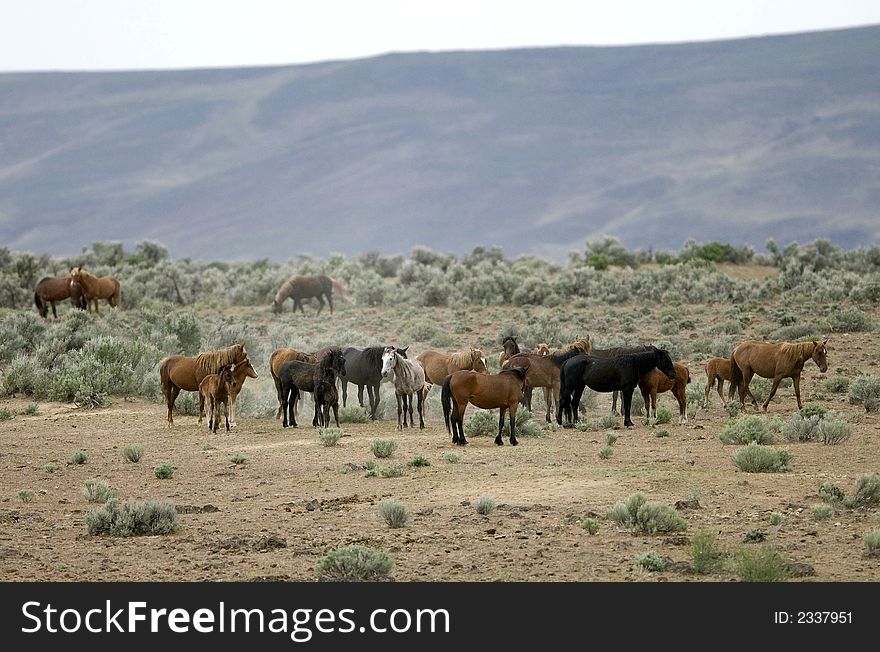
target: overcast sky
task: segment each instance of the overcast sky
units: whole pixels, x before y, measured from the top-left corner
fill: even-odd
[[[208,67],[299,63],[360,57],[395,51],[508,48],[530,46],[623,44],[703,40],[815,30],[880,23],[880,0],[738,0],[725,3],[713,0],[605,0],[576,2],[572,0],[434,0],[428,1],[374,0],[3,0],[0,22],[0,71],[138,69]]]

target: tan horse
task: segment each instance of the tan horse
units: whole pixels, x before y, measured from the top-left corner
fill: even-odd
[[[112,276],[96,277],[79,267],[73,267],[70,271],[72,279],[80,285],[88,307],[94,306],[95,313],[99,314],[99,299],[106,299],[111,307],[119,307],[121,299],[121,286],[118,280]]]
[[[461,351],[448,355],[430,350],[423,352],[416,358],[424,368],[427,382],[433,384],[442,384],[449,375],[460,370],[472,370],[482,374],[488,374],[486,361],[482,350],[471,347],[469,351]]]
[[[509,442],[516,447],[518,443],[515,436],[516,411],[525,387],[526,370],[520,367],[504,369],[497,374],[491,375],[478,373],[474,371],[457,371],[448,376],[443,382],[441,399],[447,431],[453,435],[453,443],[461,445],[467,444],[463,429],[463,417],[469,402],[482,409],[500,408],[499,432],[495,440],[496,445],[503,445],[502,433],[506,411],[510,413]]]
[[[548,343],[544,342],[540,342],[535,344],[532,351],[535,354],[543,356],[549,356],[551,353],[551,349]]]
[[[199,386],[204,377],[218,371],[222,366],[242,363],[247,357],[247,353],[243,344],[235,344],[229,347],[200,353],[194,357],[175,355],[164,358],[159,364],[160,381],[167,406],[167,415],[166,420],[169,427],[173,424],[173,411],[174,403],[181,390],[190,391],[199,391]],[[235,426],[235,401],[232,400],[232,425]]]
[[[762,407],[765,413],[783,378],[792,378],[798,409],[802,408],[800,392],[800,378],[805,362],[812,359],[823,373],[827,371],[827,336],[822,342],[814,341],[793,343],[787,342],[772,344],[751,340],[744,342],[736,347],[730,356],[731,376],[731,384],[738,388],[740,402],[744,407],[746,394],[751,397],[753,405],[757,408],[757,402],[749,389],[749,383],[754,375],[773,379],[772,387]]]
[[[657,414],[657,394],[671,390],[678,403],[680,412],[679,425],[688,424],[687,408],[686,385],[691,382],[688,368],[683,364],[674,361],[675,379],[669,379],[665,373],[655,368],[640,378],[638,384],[644,401],[647,417],[650,418],[652,409],[655,419]]]
[[[284,363],[294,360],[297,360],[311,364],[317,364],[317,355],[313,353],[307,353],[291,348],[279,348],[272,352],[270,359],[270,373],[274,383],[279,404],[275,418],[280,420],[282,412],[282,404],[281,385],[279,377],[280,370]]]
[[[723,387],[724,381],[731,381],[731,372],[730,359],[715,357],[707,361],[706,366],[707,382],[704,394],[704,404],[708,407],[708,400],[710,391],[717,381],[717,391],[723,405],[726,406],[727,402],[723,394]],[[729,398],[733,398],[736,388],[732,383],[729,387]]]
[[[48,318],[48,309],[51,304],[53,317],[57,318],[55,302],[69,298],[73,306],[82,309],[86,308],[80,284],[75,282],[71,276],[67,277],[46,277],[40,280],[35,289],[34,300],[39,313],[44,319]]]

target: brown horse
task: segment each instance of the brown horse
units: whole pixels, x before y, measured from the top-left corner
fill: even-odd
[[[462,351],[447,355],[431,350],[425,351],[415,358],[420,362],[425,371],[426,381],[432,384],[442,384],[449,375],[460,370],[472,370],[482,374],[488,374],[486,361],[482,350],[471,347],[469,351]]]
[[[236,381],[234,375],[236,365],[224,365],[219,369],[218,373],[205,376],[199,385],[199,415],[198,424],[200,426],[206,413],[206,403],[209,411],[209,429],[216,433],[219,427],[219,413],[220,405],[223,405],[226,429],[228,433],[230,429],[228,408],[231,394],[236,386]]]
[[[787,342],[772,344],[751,340],[744,342],[736,347],[730,356],[731,384],[738,389],[740,402],[744,407],[746,395],[750,396],[755,407],[757,402],[749,389],[749,383],[754,375],[773,379],[772,387],[762,407],[765,413],[783,378],[792,378],[798,409],[802,408],[800,392],[800,378],[805,362],[812,359],[823,373],[827,371],[827,336],[822,342],[814,341],[793,343]]]
[[[530,353],[522,353],[512,356],[507,362],[507,368],[515,368],[520,367],[526,369],[526,386],[528,390],[540,387],[544,389],[544,395],[546,407],[546,422],[551,423],[551,409],[553,405],[558,405],[560,389],[560,367],[565,360],[584,353],[582,346],[584,342],[578,342],[579,346],[573,346],[546,356]],[[531,411],[531,391],[526,391],[523,397],[527,397],[526,406]]]
[[[99,299],[106,299],[111,307],[119,307],[121,299],[121,286],[118,280],[111,276],[96,277],[79,267],[73,267],[70,271],[72,279],[80,285],[84,297],[89,308],[93,305],[95,312],[99,315]]]
[[[520,367],[504,369],[497,374],[491,375],[478,373],[474,371],[457,371],[448,376],[443,382],[441,399],[447,431],[453,435],[453,444],[467,445],[463,429],[463,417],[468,404],[472,402],[477,408],[488,409],[500,408],[499,432],[495,440],[496,445],[503,445],[502,435],[505,413],[509,411],[510,415],[509,440],[511,445],[518,445],[515,435],[516,412],[525,386],[526,370]]]
[[[707,382],[704,394],[704,404],[708,407],[709,392],[715,384],[717,379],[717,391],[723,405],[727,404],[723,394],[723,387],[724,381],[731,381],[731,367],[729,358],[723,358],[715,357],[707,361],[706,366]],[[731,383],[729,389],[729,399],[732,399],[737,388]]]
[[[317,355],[314,353],[308,353],[291,348],[279,348],[272,352],[270,359],[270,373],[276,388],[276,391],[279,404],[275,418],[280,420],[282,412],[282,403],[281,385],[279,377],[280,370],[284,363],[293,360],[297,360],[311,364],[317,364]]]
[[[297,306],[304,315],[304,309],[302,303],[303,299],[317,298],[320,303],[316,314],[320,314],[325,304],[324,296],[329,304],[331,315],[333,311],[332,293],[335,287],[342,294],[343,288],[340,282],[323,275],[315,276],[294,276],[283,284],[277,293],[272,303],[272,311],[279,314],[282,310],[282,305],[287,298],[292,298],[294,303],[293,310],[295,314]]]
[[[230,393],[231,403],[231,426],[236,427],[236,405],[237,397],[243,388],[244,383],[247,378],[257,379],[258,375],[255,369],[247,356],[246,356],[242,362],[235,365],[234,370],[235,385]]]
[[[169,427],[173,424],[173,411],[174,403],[181,390],[190,391],[199,391],[199,386],[204,377],[210,374],[215,373],[224,365],[238,364],[247,359],[247,353],[243,344],[235,344],[229,347],[200,353],[194,357],[175,355],[164,358],[159,364],[160,381],[167,406],[167,415],[166,420]],[[235,399],[232,403],[232,425],[235,425]]]
[[[53,317],[57,318],[55,302],[65,299],[70,298],[73,306],[82,310],[86,308],[85,300],[83,296],[81,286],[70,277],[66,277],[46,277],[40,280],[35,289],[34,300],[39,313],[44,319],[48,318],[48,309],[51,304]]]
[[[549,356],[551,353],[551,349],[548,343],[544,342],[540,342],[535,344],[532,350],[533,353],[538,355],[545,356]]]
[[[671,390],[678,403],[680,412],[679,425],[688,424],[687,409],[686,385],[691,382],[689,371],[686,366],[674,361],[675,379],[670,379],[656,367],[640,378],[638,384],[644,401],[647,417],[650,418],[652,408],[655,419],[657,414],[657,394]]]
[[[499,368],[505,368],[505,362],[511,357],[522,352],[514,336],[506,336],[502,342],[502,351],[499,355]]]

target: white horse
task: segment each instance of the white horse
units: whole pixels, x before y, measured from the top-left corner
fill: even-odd
[[[421,365],[416,361],[411,361],[403,357],[395,347],[384,347],[382,358],[382,378],[387,378],[394,384],[398,410],[398,431],[407,426],[407,410],[409,415],[409,427],[414,427],[412,399],[414,393],[417,397],[417,404],[420,421],[420,429],[424,429],[424,401],[426,393],[425,373]],[[399,350],[405,353],[407,348]]]

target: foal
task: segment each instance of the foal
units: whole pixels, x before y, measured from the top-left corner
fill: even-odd
[[[219,406],[223,403],[226,431],[230,430],[228,410],[229,398],[237,384],[234,376],[235,364],[222,366],[216,374],[210,374],[203,379],[199,386],[199,417],[198,424],[200,425],[205,414],[205,402],[209,403],[210,414],[209,419],[209,429],[216,433],[219,427]]]
[[[707,382],[704,394],[704,405],[708,406],[709,394],[717,379],[717,391],[723,405],[727,404],[723,394],[723,387],[724,381],[730,382],[731,378],[731,370],[729,358],[723,358],[715,357],[707,361],[706,366]],[[729,399],[733,398],[736,388],[732,383],[729,387]]]

